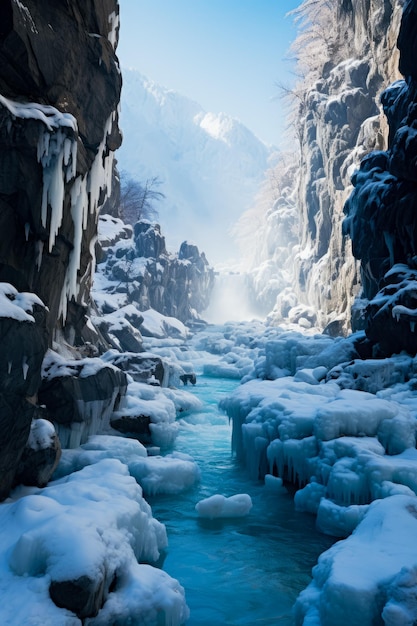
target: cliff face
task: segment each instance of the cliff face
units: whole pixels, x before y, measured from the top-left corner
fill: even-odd
[[[417,350],[415,327],[417,316],[417,224],[416,219],[417,197],[417,143],[416,139],[417,117],[417,72],[415,68],[417,1],[410,0],[406,3],[398,41],[400,56],[400,69],[406,79],[397,82],[384,92],[382,100],[389,125],[389,144],[387,150],[372,153],[362,161],[360,169],[353,177],[354,190],[345,206],[347,217],[343,226],[352,239],[353,252],[360,263],[363,290],[362,309],[366,334],[375,346],[376,353],[385,355],[404,350],[414,354]]]
[[[331,28],[337,23],[337,33],[329,59],[324,64],[320,78],[305,92],[304,101],[299,109],[300,175],[298,182],[298,199],[301,216],[300,247],[295,259],[296,294],[300,302],[312,306],[318,313],[319,324],[323,327],[334,319],[343,317],[345,329],[349,326],[350,307],[359,287],[358,269],[342,231],[343,205],[351,189],[350,176],[352,169],[367,152],[385,147],[387,133],[384,120],[380,116],[378,102],[380,91],[397,77],[398,55],[395,44],[401,16],[401,1],[370,2],[366,0],[340,2],[334,9],[334,23]]]
[[[214,283],[214,271],[209,265],[204,253],[200,253],[196,245],[183,242],[177,254],[169,253],[166,248],[165,239],[158,224],[152,224],[146,220],[139,221],[134,226],[133,231],[120,220],[102,214],[100,218],[101,227],[100,240],[102,260],[97,267],[96,284],[103,289],[98,295],[97,306],[102,315],[111,314],[118,308],[129,305],[136,307],[136,320],[132,321],[133,326],[142,333],[140,311],[145,311],[150,308],[168,317],[174,317],[190,326],[201,323],[199,314],[207,308]],[[104,318],[99,324],[102,329],[108,322]],[[128,345],[124,345],[123,350],[133,350]],[[113,229],[114,237],[108,235]]]
[[[35,0],[4,0],[0,7],[0,288],[1,293],[0,334],[2,348],[0,362],[0,499],[6,497],[15,479],[30,430],[32,418],[39,417],[36,405],[41,378],[41,366],[48,345],[64,331],[70,341],[83,328],[94,261],[94,240],[97,230],[98,211],[110,190],[113,151],[120,145],[117,110],[121,86],[121,78],[115,53],[118,33],[118,0],[46,0],[40,3]]]
[[[90,243],[95,235],[98,209],[109,191],[113,151],[120,145],[117,110],[120,95],[121,81],[115,49],[118,33],[118,6],[116,0],[65,1],[46,0],[41,5],[34,0],[20,2],[5,0],[0,9],[0,176],[0,281],[10,282],[20,290],[36,292],[49,308],[49,331],[65,324],[69,307],[69,324],[73,311],[84,303],[89,288],[93,261]]]
[[[296,245],[292,237],[285,255],[285,268],[288,272],[286,286],[280,279],[283,264],[274,262],[274,253],[264,250],[253,273],[258,277],[263,266],[275,263],[276,303],[270,317],[272,321],[306,319],[322,328],[332,327],[332,332],[348,332],[350,325],[351,306],[361,287],[359,267],[351,252],[351,244],[342,233],[343,206],[352,189],[351,175],[366,154],[376,149],[385,149],[388,138],[388,127],[380,106],[380,94],[390,83],[400,77],[396,44],[402,13],[403,0],[348,0],[332,3],[303,1],[297,14],[301,22],[300,34],[294,46],[303,78],[294,88],[292,122],[298,142],[297,155],[297,171],[290,182],[292,191],[279,194],[285,202],[289,196],[297,214],[298,232]],[[288,240],[287,225],[281,220],[279,202],[275,201],[264,217],[265,224],[271,224],[276,239],[281,242]],[[258,301],[269,285],[273,288],[273,282],[267,277],[254,285]],[[258,236],[265,241],[272,236],[258,230]],[[274,175],[282,177],[282,167]]]

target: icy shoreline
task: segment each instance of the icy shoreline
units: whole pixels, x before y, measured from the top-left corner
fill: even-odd
[[[145,338],[145,348],[175,368],[193,363],[194,371],[242,379],[242,384],[220,403],[233,423],[233,450],[253,479],[264,479],[268,486],[279,478],[296,484],[295,509],[317,515],[317,527],[323,532],[342,539],[320,557],[310,585],[300,594],[294,609],[295,624],[346,624],[370,625],[381,618],[386,625],[413,624],[417,615],[417,551],[413,541],[417,527],[417,455],[415,444],[417,405],[417,366],[414,358],[404,355],[378,360],[355,358],[355,346],[361,335],[336,340],[319,334],[307,336],[284,328],[269,328],[258,322],[211,326],[187,341],[170,346],[166,339]],[[8,594],[1,613],[7,623],[80,624],[80,619],[67,609],[60,609],[50,600],[50,582],[85,577],[92,581],[100,580],[103,606],[85,624],[125,623],[182,624],[187,620],[186,593],[179,582],[147,563],[155,562],[166,544],[165,528],[154,517],[142,494],[178,493],[199,481],[199,469],[191,457],[171,451],[176,431],[175,417],[185,410],[192,414],[201,404],[186,391],[129,382],[126,408],[152,415],[160,442],[165,443],[165,454],[122,436],[97,435],[75,450],[64,450],[52,483],[45,489],[18,487],[0,507],[4,544],[0,557],[2,580],[0,595]],[[148,601],[142,597],[145,587]]]

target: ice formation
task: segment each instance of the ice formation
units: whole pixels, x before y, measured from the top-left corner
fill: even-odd
[[[100,625],[116,620],[128,623],[133,620],[152,625],[163,619],[163,623],[179,626],[188,618],[188,611],[181,586],[164,572],[141,562],[154,563],[166,544],[165,527],[152,517],[151,509],[143,498],[141,489],[120,460],[104,459],[99,462],[52,483],[44,489],[26,488],[14,493],[12,498],[1,506],[2,545],[0,551],[0,569],[3,583],[7,588],[7,602],[2,603],[2,620],[6,623],[18,623],[75,626],[79,624]],[[84,575],[94,581],[104,580],[104,605],[96,617],[87,618],[84,622],[68,610],[55,606],[48,593],[51,581],[75,580]]]
[[[198,502],[195,508],[199,516],[210,519],[221,518],[226,518],[243,517],[249,514],[252,504],[251,497],[247,494],[236,494],[228,497],[218,494],[216,494]]]
[[[232,443],[236,455],[244,461],[253,478],[265,477],[265,486],[276,489],[278,498],[284,480],[296,485],[295,508],[316,515],[317,529],[336,537],[347,537],[321,556],[313,572],[313,581],[300,596],[295,606],[295,623],[300,625],[353,623],[364,626],[381,619],[387,624],[414,624],[417,612],[415,601],[417,554],[410,548],[415,530],[417,483],[416,478],[417,461],[416,448],[417,415],[415,358],[405,354],[378,360],[353,359],[355,341],[361,341],[361,332],[345,340],[301,336],[281,329],[262,340],[257,339],[258,351],[253,353],[254,367],[241,385],[220,403],[233,422]],[[239,352],[241,327],[236,325],[234,330],[229,329],[226,353]],[[257,334],[249,331],[253,343]],[[270,380],[262,379],[266,371]]]

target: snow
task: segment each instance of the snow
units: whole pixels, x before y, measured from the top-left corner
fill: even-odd
[[[10,100],[0,94],[0,104],[7,108],[14,117],[25,119],[33,119],[41,121],[46,126],[49,131],[63,127],[71,128],[75,132],[77,129],[77,123],[75,117],[68,113],[63,113],[51,105],[44,105],[33,102],[24,103]]]
[[[319,560],[312,573],[312,581],[299,597],[294,610],[295,624],[355,624],[367,626],[385,619],[386,625],[413,624],[417,616],[417,552],[414,539],[417,528],[417,397],[417,363],[415,357],[403,354],[383,359],[360,360],[355,352],[355,341],[361,341],[361,334],[343,339],[264,326],[260,321],[212,326],[188,339],[149,339],[153,351],[141,355],[159,357],[172,368],[242,377],[241,384],[219,403],[232,422],[232,443],[234,454],[245,463],[249,478],[264,480],[264,489],[280,499],[287,480],[295,485],[294,508],[316,516],[317,529],[340,539]],[[3,543],[0,549],[0,595],[8,593],[4,609],[5,623],[17,615],[21,623],[36,623],[35,610],[44,623],[79,624],[78,617],[54,606],[49,597],[49,581],[89,574],[94,580],[103,570],[118,581],[96,618],[89,618],[85,624],[128,623],[142,610],[141,623],[158,624],[158,611],[166,612],[165,623],[182,624],[188,616],[181,584],[143,561],[154,563],[166,543],[165,529],[152,516],[142,494],[154,498],[190,490],[202,479],[196,460],[173,449],[180,424],[177,417],[201,409],[201,404],[186,390],[129,381],[125,397],[113,417],[149,416],[153,442],[147,448],[136,440],[108,433],[92,436],[74,449],[64,449],[52,482],[44,490],[20,487],[0,508]],[[101,367],[114,367],[128,356],[112,349],[101,358],[72,360],[48,351],[44,364],[43,376],[92,375]],[[224,495],[216,493],[190,506],[195,506],[197,519],[256,517],[249,494]],[[6,306],[16,306],[25,322],[35,302],[30,295],[21,294],[5,283],[0,288]],[[35,449],[47,445],[53,435],[53,426],[39,419],[31,429],[30,442]],[[148,323],[160,331],[165,319],[150,310]],[[120,313],[120,319],[138,312],[128,308]]]
[[[12,319],[21,322],[27,322],[34,323],[36,319],[32,316],[34,304],[45,308],[45,306],[41,300],[36,294],[27,292],[18,292],[15,287],[8,283],[0,283],[0,317]]]
[[[139,181],[144,182],[157,174],[163,182],[161,189],[166,197],[157,204],[162,230],[169,233],[173,249],[177,249],[184,240],[195,241],[201,251],[205,252],[210,264],[224,262],[238,255],[237,245],[229,231],[246,208],[250,207],[266,170],[272,150],[265,145],[237,120],[223,114],[216,114],[204,111],[200,105],[175,92],[155,83],[133,70],[123,69],[123,83],[120,124],[125,138],[118,154],[119,169]],[[194,207],[199,207],[198,214]]]
[[[54,482],[44,489],[18,488],[0,508],[0,520],[2,531],[2,541],[0,549],[1,595],[6,594],[7,601],[2,601],[2,622],[9,624],[27,624],[51,626],[56,623],[74,626],[82,623],[72,612],[54,605],[49,595],[50,581],[73,580],[85,575],[94,582],[104,580],[106,602],[98,615],[83,622],[92,625],[109,623],[113,619],[128,624],[134,618],[144,624],[156,624],[160,614],[166,624],[178,625],[184,622],[188,615],[183,588],[165,573],[141,561],[152,563],[157,560],[167,541],[165,527],[153,518],[150,507],[143,498],[141,488],[129,474],[126,466],[116,459],[105,459]],[[113,591],[108,590],[114,578],[116,582]]]
[[[177,494],[192,487],[200,478],[200,474],[198,466],[190,456],[175,452],[162,456],[158,454],[148,456],[147,449],[138,441],[123,437],[108,435],[97,435],[89,438],[87,442],[74,450],[63,450],[61,459],[55,474],[56,478],[68,475],[85,467],[97,463],[106,458],[115,458],[127,465],[130,474],[141,486],[146,495],[154,496],[158,494]]]
[[[216,494],[198,502],[195,507],[199,516],[209,519],[243,517],[248,515],[252,506],[252,500],[248,494],[238,494],[228,497],[218,494]]]
[[[26,446],[35,451],[36,451],[50,447],[56,435],[55,429],[52,423],[44,419],[36,419],[32,420],[31,427],[27,443]]]
[[[141,312],[144,319],[141,326],[141,332],[145,335],[149,335],[153,337],[160,338],[175,336],[182,339],[186,339],[188,337],[189,333],[184,324],[176,318],[162,315],[157,311],[151,308]]]
[[[393,625],[410,625],[416,622],[417,552],[415,543],[409,540],[417,532],[417,500],[413,497],[398,495],[372,503],[363,519],[351,536],[337,543],[319,558],[318,564],[313,570],[313,581],[300,596],[296,604],[296,624],[312,625],[317,624],[316,617],[320,613],[320,623],[337,625],[348,624],[366,624],[379,623],[381,613],[384,624]]]

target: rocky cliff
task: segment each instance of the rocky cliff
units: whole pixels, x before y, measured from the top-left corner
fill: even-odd
[[[300,33],[295,45],[295,51],[303,78],[293,89],[292,120],[298,142],[297,156],[299,169],[292,182],[293,202],[297,209],[299,229],[297,247],[292,242],[286,257],[291,259],[292,273],[288,281],[284,305],[280,296],[273,317],[277,319],[294,307],[315,312],[317,324],[324,329],[330,322],[340,332],[347,332],[350,327],[350,310],[355,296],[360,292],[361,282],[359,269],[351,251],[351,244],[342,233],[343,206],[352,188],[350,177],[364,156],[372,150],[385,148],[388,140],[388,129],[380,104],[380,93],[399,76],[396,42],[401,19],[403,2],[399,0],[372,1],[368,0],[350,0],[336,3],[304,1],[296,12],[300,25]],[[280,228],[285,242],[285,224]]]
[[[7,0],[1,5],[0,60],[0,194],[1,209],[0,226],[3,235],[0,242],[0,280],[12,283],[20,290],[36,292],[49,309],[49,331],[70,324],[74,308],[83,307],[90,284],[93,261],[90,243],[96,232],[98,208],[110,191],[110,178],[113,152],[120,144],[117,109],[120,96],[121,80],[115,49],[118,32],[118,6],[116,0],[68,2],[47,0],[41,5],[33,0],[22,2]]]
[[[409,0],[405,5],[398,41],[400,56],[399,68],[405,79],[396,82],[383,93],[382,102],[389,125],[389,142],[387,150],[374,152],[363,159],[360,169],[353,175],[354,190],[346,204],[345,231],[351,236],[354,256],[360,260],[362,291],[362,299],[357,308],[362,315],[367,336],[374,345],[374,351],[385,356],[405,350],[413,354],[417,352],[415,325],[417,318],[417,229],[416,219],[417,193],[417,175],[416,171],[417,153],[416,129],[417,125],[417,72],[415,66],[417,1]]]
[[[134,316],[130,315],[132,326],[138,330],[140,344],[140,333],[143,329],[140,313],[152,308],[164,316],[173,317],[191,326],[201,323],[200,313],[207,308],[214,283],[214,270],[209,265],[204,253],[200,253],[196,245],[185,242],[181,244],[179,252],[175,254],[167,251],[165,240],[159,224],[153,224],[146,220],[138,221],[133,228],[126,225],[119,219],[103,214],[100,218],[99,243],[101,247],[100,262],[97,267],[96,284],[98,291],[94,292],[99,312],[104,315],[113,313],[117,308],[134,305],[136,312]],[[121,348],[125,350],[140,350],[139,344],[134,348],[130,342],[137,342],[130,331],[130,337],[125,333]],[[106,319],[102,319],[99,324],[102,329],[106,324]]]
[[[115,51],[118,35],[118,0],[75,0],[71,2],[51,0],[39,3],[34,0],[5,0],[0,7],[0,262],[1,303],[0,334],[2,342],[0,400],[0,499],[7,495],[17,473],[27,476],[27,472],[20,462],[29,457],[23,452],[29,437],[32,418],[39,417],[37,405],[42,363],[48,346],[63,336],[69,342],[82,333],[94,265],[94,239],[96,235],[99,208],[110,192],[113,152],[120,144],[117,109],[120,96],[121,78]],[[110,402],[118,394],[112,381],[109,388],[100,390]],[[55,421],[61,410],[49,406],[49,417]],[[57,449],[47,427],[43,440]],[[41,471],[34,483],[45,484],[45,476]],[[95,398],[81,394],[79,400],[94,403]],[[121,389],[125,383],[125,376],[120,372]]]

